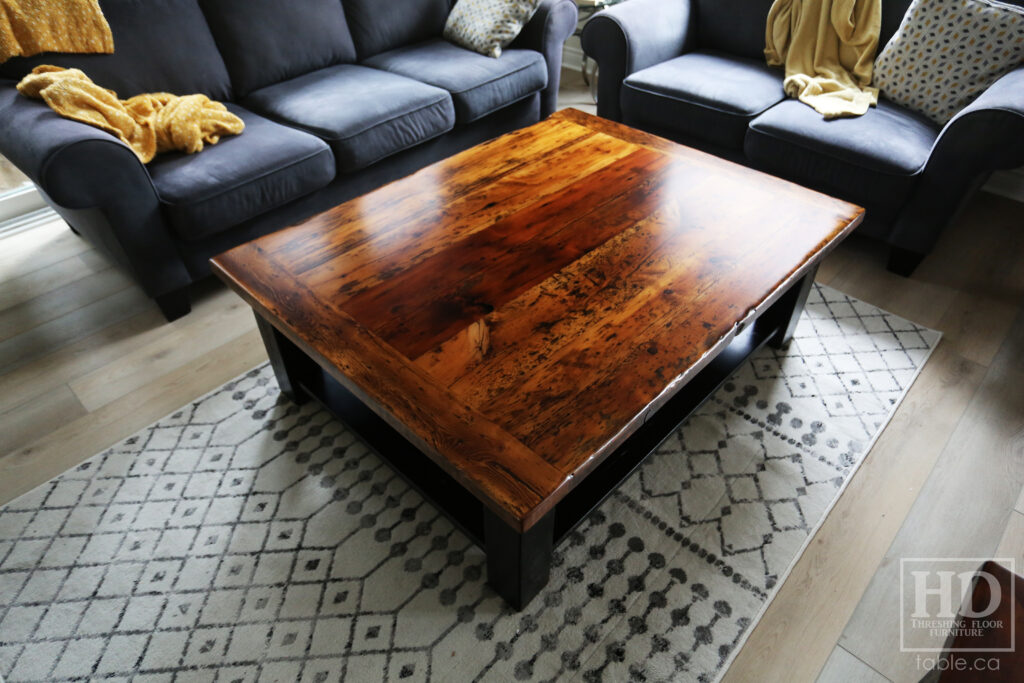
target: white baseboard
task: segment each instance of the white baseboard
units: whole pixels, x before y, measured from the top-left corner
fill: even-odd
[[[11,192],[0,200],[0,235],[4,235],[38,226],[60,218],[46,203],[33,184]]]
[[[26,184],[25,186],[6,193],[0,200],[0,224],[16,219],[26,214],[43,208],[47,206],[41,195],[37,191],[34,185]]]
[[[14,233],[44,225],[60,219],[60,217],[54,210],[47,206],[47,207],[29,212],[15,218],[0,222],[0,238]]]

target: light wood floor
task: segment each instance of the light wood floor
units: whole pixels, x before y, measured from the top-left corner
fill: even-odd
[[[0,157],[0,193],[18,187],[27,182],[27,178],[5,158]]]
[[[900,278],[884,271],[884,249],[854,236],[823,263],[818,279],[844,292],[945,333],[943,341],[727,674],[726,681],[863,681],[917,681],[922,675],[912,657],[898,653],[896,566],[900,557],[1010,555],[1024,565],[1024,260],[1024,204],[981,193],[912,278]],[[105,259],[57,222],[0,239],[0,503],[12,499],[266,359],[247,306],[212,280],[196,286],[194,312],[172,324],[165,323],[154,305]],[[589,98],[574,74],[568,72],[563,104],[586,105]]]

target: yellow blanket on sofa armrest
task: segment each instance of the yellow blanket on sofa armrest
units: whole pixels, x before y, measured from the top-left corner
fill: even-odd
[[[829,119],[864,114],[870,106],[877,104],[878,89],[870,86],[874,61],[879,39],[881,19],[881,0],[775,0],[768,14],[765,53],[768,65],[785,65],[784,89],[787,95],[798,98]]]
[[[222,135],[242,133],[244,126],[243,120],[228,111],[224,105],[199,94],[180,97],[166,93],[141,94],[125,100],[119,100],[114,92],[96,85],[80,70],[44,65],[36,68],[17,85],[19,92],[28,97],[42,99],[61,116],[95,126],[116,136],[127,144],[143,163],[148,163],[157,153],[174,150],[190,153],[200,152],[206,144],[216,144]]]
[[[30,56],[44,52],[95,53],[114,53],[114,44],[111,30],[96,0],[0,0],[0,64],[14,56]]]

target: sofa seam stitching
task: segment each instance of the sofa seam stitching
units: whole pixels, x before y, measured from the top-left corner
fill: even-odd
[[[927,164],[927,158],[917,169],[910,173],[881,170],[872,169],[868,167],[835,155],[828,152],[827,156],[846,164],[864,169],[876,173],[880,173],[897,178],[912,178],[917,176],[923,171]],[[792,144],[814,154],[821,154],[821,152],[806,145],[803,142],[782,137],[774,133],[765,130],[757,129],[750,125],[748,128],[748,132],[752,131],[758,134],[764,135],[780,142]]]
[[[668,95],[667,96],[679,102],[701,107],[708,110],[743,118],[744,117],[755,118],[788,98],[784,97],[770,105],[750,114],[738,112],[734,112],[708,105]],[[623,81],[623,87],[654,96],[666,96],[666,93],[660,93],[640,87]]]
[[[341,141],[349,140],[365,133],[409,115],[414,114],[435,106],[444,102],[446,100],[451,101],[450,95],[446,90],[444,93],[445,97],[440,97],[436,100],[428,103],[416,109],[397,114],[385,120],[377,122],[365,128],[346,136],[325,136],[320,139],[326,140]],[[307,128],[302,129],[320,137],[318,134],[313,133]],[[448,128],[442,133],[452,129]]]
[[[176,207],[193,206],[197,204],[204,203],[245,186],[264,179],[295,167],[327,152],[333,157],[333,153],[328,145],[325,149],[320,149],[300,159],[295,160],[287,165],[266,171],[255,177],[242,182],[235,183],[231,186],[190,204],[174,201],[164,200],[157,189],[157,196],[161,203],[167,206]]]

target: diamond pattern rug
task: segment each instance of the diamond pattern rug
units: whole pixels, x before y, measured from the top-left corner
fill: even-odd
[[[485,556],[338,422],[313,404],[297,407],[281,397],[268,366],[257,368],[0,509],[0,673],[10,683],[47,680],[234,681],[715,680],[729,661],[925,363],[940,335],[824,287],[815,287],[788,351],[763,350],[745,365],[557,550],[550,584],[522,613],[512,612],[485,584]]]

